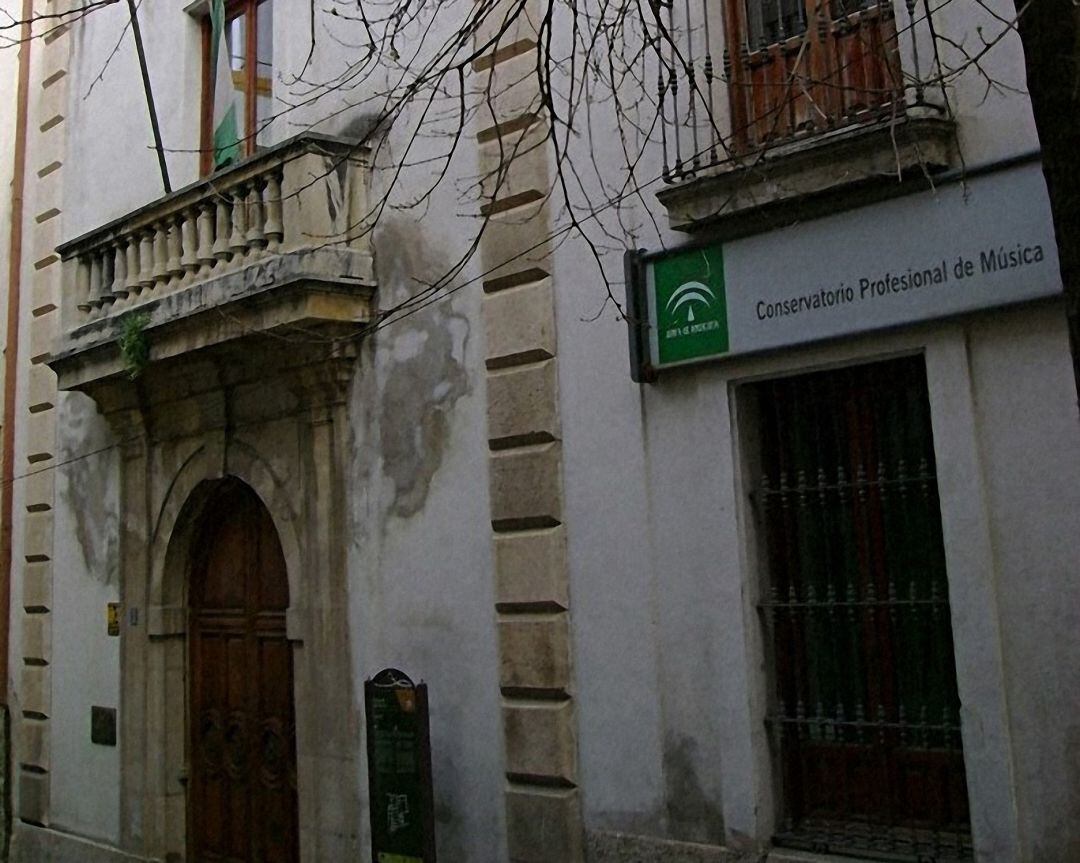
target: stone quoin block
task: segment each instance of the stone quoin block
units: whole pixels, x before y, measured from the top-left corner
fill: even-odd
[[[50,314],[59,308],[61,290],[59,279],[39,278],[33,280],[31,292],[31,313],[34,318],[38,318],[46,314]]]
[[[37,262],[49,258],[53,259],[52,267],[59,271],[60,257],[55,253],[55,249],[64,239],[61,233],[61,220],[57,218],[51,218],[42,222],[38,222],[28,231],[30,236],[28,253],[31,261]],[[40,203],[44,209],[50,208],[54,201],[44,202]]]
[[[487,361],[489,368],[501,368],[516,364],[541,361],[553,357],[556,350],[555,322],[550,279],[540,281],[484,296],[483,313],[487,343]]]
[[[34,611],[49,610],[52,605],[52,561],[40,561],[23,564],[22,602],[24,610]]]
[[[570,785],[576,781],[576,749],[574,709],[571,701],[544,701],[530,702],[506,702],[502,708],[507,774],[520,776],[543,777],[548,781],[555,780]]]
[[[562,520],[561,448],[557,442],[492,452],[489,467],[491,511],[492,524],[498,531],[536,527],[551,527]]]
[[[543,19],[543,8],[538,0],[527,0],[523,3],[516,0],[503,0],[492,7],[483,17],[477,27],[474,39],[474,46],[478,49],[482,49],[490,43],[498,48],[504,48],[526,40],[535,42],[539,27]],[[491,57],[493,51],[489,49],[481,59]],[[487,65],[487,61],[477,63],[481,66]]]
[[[24,552],[28,560],[35,557],[46,558],[51,558],[53,543],[53,514],[49,511],[27,513],[24,523]]]
[[[524,615],[502,616],[498,623],[500,651],[500,685],[509,689],[537,689],[551,691],[567,691],[570,686],[570,654],[568,616],[564,613],[541,615]]]
[[[524,128],[489,141],[478,147],[481,175],[481,194],[485,204],[489,204],[493,199],[501,201],[531,190],[546,194],[551,189],[550,148],[547,123],[536,121]],[[527,121],[522,120],[510,126],[520,126]]]
[[[35,365],[28,368],[28,407],[30,412],[34,413],[51,409],[56,404],[56,380],[55,375],[47,365]]]
[[[522,788],[514,787],[507,792],[507,828],[510,863],[563,863],[582,859],[583,826],[581,822],[579,796],[576,789],[562,789]]]
[[[41,470],[29,474],[19,481],[24,482],[24,503],[27,510],[33,512],[51,508],[54,497],[54,472],[50,470]]]
[[[529,204],[492,215],[485,226],[481,249],[484,291],[490,293],[527,282],[535,282],[550,274],[552,268],[549,212],[547,201],[539,200]]]
[[[18,816],[22,821],[47,826],[49,818],[49,810],[50,778],[48,772],[33,772],[22,770],[19,775],[18,786]]]
[[[561,525],[557,527],[500,534],[495,534],[494,543],[496,594],[497,604],[504,606],[546,604],[555,604],[565,609],[568,605],[568,587],[565,532]]]
[[[23,617],[22,626],[22,654],[25,659],[39,660],[48,662],[51,658],[51,614],[46,612],[27,614]]]
[[[61,134],[49,135],[49,134],[36,136],[32,150],[28,155],[35,172],[55,162],[63,162],[65,151],[65,136]],[[39,201],[44,200],[39,192],[35,189],[35,198]],[[55,202],[59,207],[59,202]]]
[[[35,364],[44,361],[52,351],[56,340],[59,316],[54,313],[31,319],[30,328],[30,362]],[[43,278],[39,273],[35,278]]]
[[[534,364],[514,367],[492,372],[487,380],[489,438],[493,446],[498,446],[500,441],[517,440],[538,442],[555,439],[559,432],[559,423],[556,364],[553,359]]]
[[[49,665],[23,665],[20,673],[19,692],[19,703],[24,712],[48,716],[51,711],[51,677]]]
[[[55,429],[55,413],[51,411],[41,411],[28,414],[24,420],[26,427],[26,456],[29,470],[44,466],[40,463],[54,457],[56,440]]]
[[[491,128],[525,114],[537,114],[543,106],[537,73],[537,53],[530,50],[507,59],[473,75],[471,79],[471,91],[480,101],[477,111],[477,133],[482,139],[489,136]]]
[[[27,764],[46,769],[50,768],[49,751],[49,725],[47,721],[33,718],[24,717],[17,724],[18,732],[17,749],[15,753],[15,757],[18,763]]]

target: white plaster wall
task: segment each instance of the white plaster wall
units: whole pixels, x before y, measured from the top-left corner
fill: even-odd
[[[760,576],[748,558],[746,516],[738,465],[737,416],[730,398],[732,382],[913,350],[971,356],[970,373],[936,363],[929,370],[939,471],[945,476],[974,450],[985,485],[957,482],[943,499],[943,516],[971,527],[946,531],[951,587],[971,803],[981,861],[1066,861],[1076,858],[1076,772],[1077,654],[1075,573],[1080,547],[1073,525],[1080,505],[1076,408],[1061,304],[1052,303],[976,316],[967,326],[931,325],[894,334],[667,373],[659,384],[642,388],[639,407],[627,393],[626,366],[610,361],[621,338],[595,322],[586,331],[566,293],[561,319],[563,420],[568,456],[566,473],[573,600],[583,775],[588,827],[694,839],[672,815],[670,740],[682,734],[697,750],[697,775],[717,775],[723,794],[717,796],[729,844],[769,837],[772,800],[761,718],[766,683],[754,599]],[[955,392],[972,391],[975,424],[954,424]],[[983,560],[971,544],[981,526],[991,538],[988,566],[955,567],[954,561]],[[638,412],[640,424],[611,420]],[[604,387],[578,384],[604,375]],[[566,338],[576,325],[581,338]]]
[[[940,78],[946,86],[966,164],[975,165],[1038,149],[1038,139],[1026,90],[1023,48],[1018,34],[1008,26],[1016,18],[1016,8],[1010,0],[990,0],[984,3],[956,3],[949,0],[932,0],[933,19],[942,37],[938,47]],[[927,62],[926,44],[922,60],[924,67]]]
[[[811,365],[863,361],[893,350],[924,350],[935,357],[930,376],[947,374],[934,406],[939,460],[954,461],[978,444],[987,481],[985,511],[970,499],[967,485],[948,502],[956,517],[976,520],[993,536],[994,587],[982,583],[985,571],[965,567],[957,653],[970,700],[964,722],[977,835],[983,860],[1070,860],[1076,856],[1076,656],[1075,573],[1080,545],[1072,525],[1080,506],[1075,478],[1077,418],[1062,311],[1057,303],[972,317],[966,326],[933,325],[763,358],[667,373],[659,385],[638,387],[630,382],[625,328],[606,296],[603,271],[620,301],[623,289],[618,243],[655,250],[690,240],[664,230],[666,215],[653,199],[660,168],[653,152],[636,165],[644,193],[585,227],[602,256],[602,269],[582,242],[566,241],[555,256],[568,533],[583,793],[589,830],[620,830],[684,839],[711,840],[720,824],[731,846],[769,838],[773,801],[762,719],[766,682],[754,598],[759,577],[749,556],[738,463],[737,414],[730,383],[755,375],[784,373]],[[972,67],[949,79],[949,96],[957,118],[965,164],[974,165],[1028,153],[1038,146],[1026,96],[1020,40],[1012,33],[983,56],[985,75]],[[593,166],[608,184],[625,171],[609,106],[592,104],[590,126],[571,147],[587,176]],[[997,26],[969,4],[952,3],[935,15],[942,33],[977,44],[976,26],[991,40]],[[972,390],[976,413],[968,425],[947,422],[950,387]],[[579,199],[596,204],[612,198],[591,175]],[[936,357],[971,351],[970,371],[961,372]],[[970,552],[958,533],[949,552],[958,561]],[[677,758],[680,743],[694,755],[689,776]],[[978,616],[997,607],[1001,624],[989,625]],[[1010,3],[989,4],[1002,15],[1014,14]],[[1004,86],[986,91],[987,78]]]
[[[1003,641],[1007,697],[1021,835],[1030,861],[1066,861],[1080,858],[1080,678],[1080,581],[1075,577],[1080,566],[1080,547],[1076,527],[1080,504],[1080,430],[1064,315],[1058,305],[1011,316],[997,315],[981,319],[971,330],[971,364],[979,424],[979,448],[985,475]]]
[[[487,481],[486,411],[479,289],[465,289],[445,301],[376,333],[365,349],[355,383],[351,407],[355,442],[349,478],[351,488],[349,574],[354,673],[357,685],[386,666],[397,667],[429,685],[438,854],[450,860],[497,860],[505,858],[501,798],[503,770]],[[453,255],[456,241],[441,219],[393,215],[386,219],[375,236],[380,303],[384,308],[416,290],[415,274],[439,275]],[[432,206],[431,214],[454,207],[443,193]]]
[[[129,27],[111,59],[128,19],[127,5],[120,3],[98,9],[72,28],[72,58],[69,72],[68,139],[69,164],[76,169],[65,175],[63,237],[71,239],[160,197],[163,187],[134,44]],[[171,1],[140,4],[139,18],[172,186],[174,190],[198,179],[199,111],[201,88],[201,41],[196,19],[184,12],[185,2]]]
[[[117,709],[118,729],[121,721],[119,648],[121,639],[107,635],[106,604],[120,600],[118,570],[118,454],[109,429],[91,401],[81,394],[62,394],[57,410],[57,464],[55,485],[53,625],[52,772],[52,827],[101,840],[117,841],[119,833],[120,748],[90,743],[91,705]]]
[[[504,785],[488,499],[484,349],[477,264],[472,262],[447,285],[450,293],[425,310],[388,325],[367,342],[358,368],[350,408],[354,443],[350,474],[349,607],[357,697],[362,698],[361,682],[389,665],[429,685],[439,859],[480,861],[506,858],[501,797]],[[375,141],[372,201],[388,200],[373,237],[380,308],[388,309],[445,276],[462,254],[475,224],[475,206],[464,200],[457,181],[476,173],[473,145],[462,146],[447,169],[452,180],[438,186],[429,202],[413,204],[441,167],[453,125],[447,122],[427,129],[429,135],[413,137],[419,103]],[[319,122],[319,130],[346,135],[362,134],[383,103],[375,94],[388,75],[376,73],[365,85],[334,93],[295,115]],[[310,45],[303,8],[290,14],[288,32],[281,38],[283,86],[302,70]],[[324,15],[310,78],[334,76],[356,52],[332,48]],[[351,44],[362,44],[359,23],[338,26],[335,35]],[[457,21],[466,3],[448,3],[438,9],[443,22]],[[408,31],[400,50],[409,57],[409,40],[419,32],[419,23]],[[276,26],[287,19],[275,9]]]

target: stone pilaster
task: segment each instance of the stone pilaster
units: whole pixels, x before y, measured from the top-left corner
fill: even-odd
[[[23,337],[29,342],[22,354],[29,360],[19,368],[20,406],[16,474],[23,474],[23,511],[16,513],[15,530],[22,533],[23,556],[12,563],[19,570],[22,643],[14,649],[16,667],[12,670],[18,688],[14,768],[17,779],[17,806],[14,815],[23,822],[42,825],[49,824],[50,776],[50,744],[53,570],[53,531],[56,380],[46,364],[59,324],[60,263],[54,249],[59,242],[67,98],[68,28],[49,21],[46,35],[32,43],[24,229],[25,253],[22,280]],[[34,5],[36,13],[56,13],[60,4],[51,0]]]
[[[579,793],[568,573],[566,559],[554,293],[556,289],[550,262],[551,213],[548,198],[553,174],[535,68],[539,3],[496,5],[476,33],[478,46],[497,38],[475,64],[475,89],[484,99],[476,134],[484,196],[480,213],[486,220],[480,251],[484,279],[491,519],[493,531],[502,710],[507,785],[505,797],[509,858],[516,863],[571,863],[583,860],[583,830]]]

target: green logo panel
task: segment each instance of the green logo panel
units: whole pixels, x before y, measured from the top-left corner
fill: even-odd
[[[726,353],[729,349],[729,341],[722,247],[718,246],[681,252],[653,261],[658,355],[658,362],[662,365]]]

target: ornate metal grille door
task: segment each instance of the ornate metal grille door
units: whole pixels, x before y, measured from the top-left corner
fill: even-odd
[[[768,578],[761,609],[768,629],[775,689],[768,720],[778,752],[784,811],[776,842],[824,851],[853,851],[886,859],[959,860],[971,858],[969,821],[947,585],[924,366],[918,357],[764,383],[753,387],[760,416],[762,477],[755,495]]]
[[[222,491],[207,513],[192,578],[190,644],[191,710],[190,714],[191,772],[189,783],[189,860],[235,863],[294,863],[299,860],[292,652],[284,630],[288,590],[283,554],[269,514],[251,490],[237,481]]]

